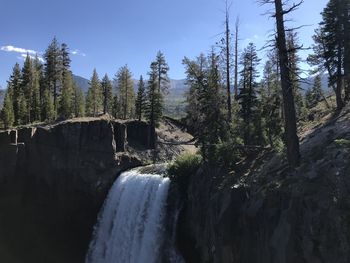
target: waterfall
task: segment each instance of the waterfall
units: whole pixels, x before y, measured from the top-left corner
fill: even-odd
[[[166,206],[168,191],[170,183],[169,179],[156,174],[141,174],[138,168],[121,174],[113,185],[102,208],[97,225],[95,226],[93,238],[90,244],[88,253],[86,259],[86,263],[138,263],[145,262],[149,263],[161,261],[161,252],[165,234],[164,223],[166,215]]]

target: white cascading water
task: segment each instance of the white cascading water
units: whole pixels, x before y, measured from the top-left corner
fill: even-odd
[[[164,222],[166,214],[166,206],[168,191],[170,183],[169,179],[156,174],[141,174],[138,169],[134,169],[121,174],[113,185],[108,195],[100,214],[98,223],[94,231],[94,237],[90,244],[89,250],[86,259],[86,263],[153,263],[160,262],[161,252],[160,250],[164,240]]]

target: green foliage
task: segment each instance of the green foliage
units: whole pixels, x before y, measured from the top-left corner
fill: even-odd
[[[33,80],[31,89],[30,106],[30,110],[31,122],[36,121],[40,121],[41,119],[41,110],[40,91],[40,70],[36,67],[34,67]]]
[[[309,109],[317,105],[318,102],[323,98],[322,85],[321,80],[321,76],[319,75],[318,74],[315,78],[313,87],[306,92],[305,97],[306,107]]]
[[[202,160],[201,156],[197,154],[186,153],[184,154],[179,156],[175,161],[170,164],[168,168],[168,172],[170,176],[179,177],[189,176],[194,174],[197,170],[202,161]]]
[[[195,174],[197,171],[199,167],[202,162],[202,160],[201,156],[197,154],[185,153],[185,154],[181,155],[173,162],[168,166],[168,173],[171,180],[175,182],[179,185],[180,189],[181,192],[185,192],[187,188],[188,184],[189,177]]]
[[[239,94],[237,98],[240,105],[240,109],[239,114],[243,122],[241,127],[243,140],[245,145],[254,144],[258,144],[254,137],[255,133],[261,131],[261,129],[258,129],[259,124],[258,122],[259,120],[257,115],[258,111],[258,101],[256,93],[257,85],[257,80],[258,74],[257,67],[260,61],[257,55],[256,48],[253,43],[250,43],[247,48],[243,52],[241,60],[241,64],[243,68],[241,72],[241,87],[239,90]]]
[[[149,74],[149,77],[147,89],[146,93],[147,99],[145,110],[145,116],[147,120],[151,125],[152,127],[156,127],[158,126],[162,116],[163,104],[163,96],[158,85],[159,84],[158,77],[158,68],[157,64],[153,62],[152,64],[151,62],[151,71],[147,74]]]
[[[55,117],[57,112],[58,106],[59,87],[61,80],[61,76],[62,78],[61,71],[62,67],[61,66],[61,52],[59,44],[56,38],[53,38],[44,55],[45,61],[45,77],[47,85],[46,89],[49,89],[50,93],[51,91],[53,96],[54,110]]]
[[[42,113],[43,120],[51,122],[52,121],[55,119],[55,114],[53,101],[52,96],[49,90],[47,88],[44,92],[43,97],[43,103],[42,107],[43,115]]]
[[[242,156],[240,149],[238,147],[243,144],[237,140],[236,140],[231,139],[223,142],[221,142],[215,145],[213,158],[211,161],[216,165],[227,168],[228,169],[234,169],[236,164],[240,159]]]
[[[97,116],[102,110],[102,94],[100,82],[97,74],[96,69],[94,69],[93,74],[90,81],[90,87],[87,94],[86,101],[86,114],[89,116]]]
[[[112,114],[114,118],[118,118],[119,116],[120,110],[120,106],[119,102],[118,95],[116,95],[113,97],[113,101]]]
[[[187,82],[190,87],[189,95],[187,98],[189,103],[188,114],[188,119],[193,126],[191,127],[193,131],[201,150],[204,160],[210,160],[215,150],[215,146],[217,143],[226,139],[228,130],[228,126],[225,115],[224,88],[221,83],[221,76],[219,71],[218,57],[213,51],[207,58],[202,54],[195,61],[185,58],[182,62],[186,66]]]
[[[74,109],[73,108],[73,99],[74,94],[72,77],[70,72],[66,72],[63,78],[61,94],[60,98],[60,102],[59,115],[64,119],[72,118]]]
[[[24,96],[22,90],[21,81],[22,77],[21,73],[21,69],[18,63],[16,63],[14,67],[11,75],[8,82],[9,84],[9,88],[11,88],[13,93],[12,99],[13,103],[13,107],[15,120],[15,125],[21,124],[20,121],[21,118],[20,113],[20,102],[23,96]]]
[[[350,148],[350,140],[346,139],[339,139],[335,140],[335,142],[337,145],[346,147]]]
[[[103,79],[102,78],[101,84],[103,99],[103,113],[105,114],[107,113],[112,114],[113,100],[112,88],[112,84],[107,74],[106,73]]]
[[[121,67],[116,75],[116,79],[118,87],[118,95],[120,107],[120,111],[118,115],[123,119],[131,118],[134,116],[135,110],[134,105],[135,107],[135,97],[132,76],[131,72],[127,66],[126,64],[125,66]]]
[[[146,100],[145,86],[142,75],[141,74],[138,86],[137,99],[136,97],[135,104],[136,118],[139,120],[141,120],[144,113],[145,112]]]
[[[73,98],[74,116],[77,117],[83,117],[85,114],[85,100],[83,92],[79,86],[77,86],[73,81],[74,98]]]
[[[1,118],[4,124],[5,129],[11,128],[13,126],[15,119],[13,107],[12,96],[12,90],[13,89],[9,88],[6,93],[5,95],[3,107],[1,113]]]

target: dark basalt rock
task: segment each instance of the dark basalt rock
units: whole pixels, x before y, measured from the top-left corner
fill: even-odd
[[[349,112],[318,128],[303,138],[301,148],[303,160],[301,166],[296,169],[289,168],[282,157],[268,152],[263,154],[259,162],[257,158],[241,173],[230,174],[217,167],[203,165],[195,174],[191,175],[186,194],[185,202],[178,221],[178,241],[179,247],[187,263],[230,263],[234,262],[247,263],[346,263],[350,261],[350,147],[337,143],[337,140],[350,140],[350,116]]]
[[[33,127],[10,131],[0,133],[0,212],[0,245],[0,249],[5,246],[9,247],[8,251],[16,260],[0,258],[1,262],[84,262],[84,258],[97,216],[110,187],[120,172],[144,164],[136,154],[132,155],[125,151],[128,141],[142,143],[144,150],[148,148],[148,125],[143,122],[124,122],[101,120],[87,121],[68,121],[49,127]],[[9,209],[7,199],[15,196]]]

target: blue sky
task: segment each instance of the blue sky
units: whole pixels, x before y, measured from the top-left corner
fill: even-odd
[[[16,62],[23,63],[23,56],[28,49],[32,53],[42,54],[54,36],[61,42],[67,43],[71,51],[72,67],[73,73],[89,79],[95,67],[100,76],[106,73],[112,78],[120,66],[128,64],[135,78],[147,73],[150,64],[159,49],[164,53],[170,67],[169,74],[171,78],[180,79],[185,77],[184,69],[181,63],[184,56],[195,57],[201,52],[207,52],[219,38],[218,34],[223,31],[224,7],[224,0],[81,0],[62,0],[58,1],[44,0],[5,0],[1,2],[0,19],[0,86],[5,87],[13,66]],[[236,15],[240,16],[240,48],[242,49],[252,40],[260,49],[264,44],[273,27],[273,20],[267,16],[262,15],[269,6],[261,7],[256,0],[234,0],[230,12],[232,29],[234,25]],[[298,25],[304,24],[309,26],[299,30],[301,43],[306,47],[312,43],[311,34],[321,19],[320,14],[328,0],[305,0],[303,6],[293,14],[293,24]],[[307,52],[301,54],[304,58]]]

